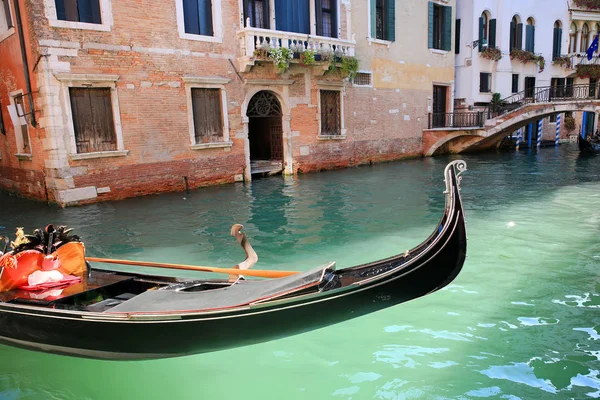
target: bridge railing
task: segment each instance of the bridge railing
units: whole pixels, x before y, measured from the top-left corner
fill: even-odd
[[[483,127],[485,120],[485,112],[456,112],[454,113],[429,113],[429,118],[428,125],[429,129],[436,128],[466,128]]]
[[[600,92],[597,84],[580,84],[578,85],[552,86],[526,88],[525,90],[503,99],[497,104],[491,104],[487,107],[486,114],[487,119],[495,118],[508,113],[527,104],[575,100],[599,99]]]

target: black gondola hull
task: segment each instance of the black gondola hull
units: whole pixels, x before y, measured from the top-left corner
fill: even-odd
[[[224,311],[215,311],[208,313],[154,313],[129,316],[109,314],[85,313],[0,302],[0,342],[30,349],[75,356],[119,360],[160,358],[181,356],[243,346],[302,333],[351,319],[405,302],[439,290],[451,282],[460,272],[466,257],[466,231],[457,176],[452,170],[449,199],[452,203],[435,233],[423,244],[414,249],[421,249],[413,263],[406,263],[401,255],[370,264],[369,268],[381,267],[388,271],[386,278],[371,280],[339,290]],[[340,271],[360,270],[364,265]]]
[[[579,134],[578,139],[578,143],[579,149],[581,154],[593,155],[597,155],[600,154],[600,143],[595,144],[586,139],[581,137]]]

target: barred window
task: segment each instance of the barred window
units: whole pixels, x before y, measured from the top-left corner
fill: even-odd
[[[195,88],[191,89],[192,98],[193,114],[195,137],[196,144],[205,143],[210,143],[223,141],[223,123],[221,103],[221,89]]]
[[[354,76],[354,80],[353,81],[354,85],[366,86],[370,86],[371,84],[371,80],[372,74],[367,72],[359,72]]]
[[[320,93],[321,121],[321,135],[341,135],[341,92],[336,90],[321,90]]]

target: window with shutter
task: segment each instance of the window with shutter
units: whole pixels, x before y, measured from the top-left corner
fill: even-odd
[[[337,90],[320,90],[321,126],[321,135],[341,135],[341,97],[340,99],[341,92]]]
[[[451,50],[452,34],[452,7],[448,6],[443,6],[429,1],[429,37],[428,44],[430,48],[449,51]]]
[[[73,123],[77,153],[86,153],[117,150],[117,146],[110,88],[92,88],[70,87],[69,90]]]
[[[183,0],[184,27],[185,33],[197,35],[212,36],[214,35],[213,26],[213,21],[212,4],[211,0]]]
[[[512,93],[518,93],[519,91],[519,74],[512,74]]]
[[[525,50],[531,52],[535,52],[535,23],[533,19],[528,17],[527,21],[526,30],[526,43]]]
[[[223,140],[223,125],[221,91],[221,89],[199,88],[192,88],[191,90],[195,138],[196,144],[222,142]]]
[[[370,0],[370,5],[371,37],[377,39],[391,41],[395,41],[395,0]]]
[[[522,49],[522,25],[519,20],[518,16],[514,15],[512,19],[510,25],[509,49],[509,51],[516,49]]]
[[[101,13],[99,0],[55,0],[57,19],[67,21],[80,22],[98,24],[102,24],[101,17]]]
[[[581,37],[580,52],[586,52],[589,46],[589,28],[587,24],[584,24],[581,31]]]
[[[490,48],[496,48],[496,19],[490,19],[489,26],[489,38],[488,42]]]
[[[561,56],[562,31],[560,21],[556,21],[554,26],[553,45],[553,49],[552,56],[553,60]]]
[[[13,27],[12,16],[11,17],[10,5],[9,0],[0,0],[2,3],[0,9],[0,34],[4,33]]]

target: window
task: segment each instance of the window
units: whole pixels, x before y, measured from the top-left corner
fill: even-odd
[[[55,0],[56,6],[57,19],[65,21],[80,22],[98,24],[102,24],[99,0]]]
[[[460,54],[460,39],[461,23],[461,19],[456,19],[455,24],[455,54]]]
[[[519,75],[517,74],[512,74],[512,93],[518,93],[519,91]]]
[[[554,25],[553,46],[553,51],[552,56],[553,60],[561,56],[561,52],[562,32],[562,26],[560,21],[556,21]]]
[[[481,17],[479,19],[479,52],[483,51],[486,47],[495,48],[496,44],[496,20],[490,18],[488,11],[482,13]]]
[[[2,105],[0,102],[0,133],[4,135],[6,135],[6,131],[3,118],[2,111]]]
[[[557,121],[557,116],[560,114],[551,114],[549,118],[549,122],[552,123],[556,123]]]
[[[490,73],[480,73],[480,92],[483,93],[487,93],[491,92],[491,78],[492,74]]]
[[[560,98],[565,97],[565,78],[551,78],[551,91],[550,93],[551,97],[556,98]]]
[[[532,17],[527,19],[526,32],[526,39],[525,50],[533,53],[535,50],[535,23]]]
[[[371,38],[390,41],[395,41],[395,0],[370,0],[370,10]]]
[[[269,17],[269,4],[268,0],[244,0],[244,23],[246,23],[247,19],[250,18],[250,27],[254,27],[258,28],[269,29],[270,28]]]
[[[337,24],[337,20],[336,16],[337,12],[337,0],[315,0],[316,20],[317,35],[322,36],[336,38],[338,37]]]
[[[597,79],[593,78],[590,78],[589,85],[589,97],[596,97],[598,85],[598,83]]]
[[[580,49],[579,51],[583,53],[586,52],[589,46],[589,28],[587,24],[584,24],[582,28],[581,34],[581,38]]]
[[[113,151],[117,150],[117,144],[111,98],[110,88],[96,88],[70,87],[69,91],[76,147],[76,153],[88,153],[108,151]]]
[[[516,49],[522,50],[523,25],[520,21],[519,17],[516,14],[512,19],[510,25],[509,51]]]
[[[2,3],[0,6],[0,36],[14,26],[12,21],[10,5],[10,0],[0,0]]]
[[[337,90],[320,90],[321,126],[321,135],[341,135],[341,92]]]
[[[208,143],[223,142],[223,127],[221,90],[208,88],[191,88],[195,139],[195,144]]]
[[[577,28],[575,24],[576,23],[572,23],[570,27],[569,36],[569,53],[575,53],[576,51],[576,40]]]
[[[310,0],[274,0],[275,6],[276,29],[281,31],[301,33],[310,34]]]
[[[525,91],[525,96],[526,98],[530,98],[534,96],[535,92],[535,84],[536,78],[534,77],[525,77],[525,83],[524,81]]]
[[[429,1],[429,38],[428,42],[430,48],[449,51],[451,48],[451,35],[452,7],[448,6],[443,6]]]
[[[19,155],[31,155],[31,150],[28,129],[28,124],[25,117],[26,111],[25,102],[25,98],[21,92],[16,94],[11,94],[15,113],[13,121],[17,146],[17,151]]]
[[[595,29],[596,35],[600,34],[600,24],[596,24],[596,25]],[[599,53],[600,49],[600,46],[597,46],[595,52],[598,53]]]
[[[183,0],[183,8],[185,33],[195,35],[213,36],[212,4],[210,0]]]
[[[356,86],[371,86],[371,80],[372,74],[369,72],[359,72],[354,76],[353,83]]]

